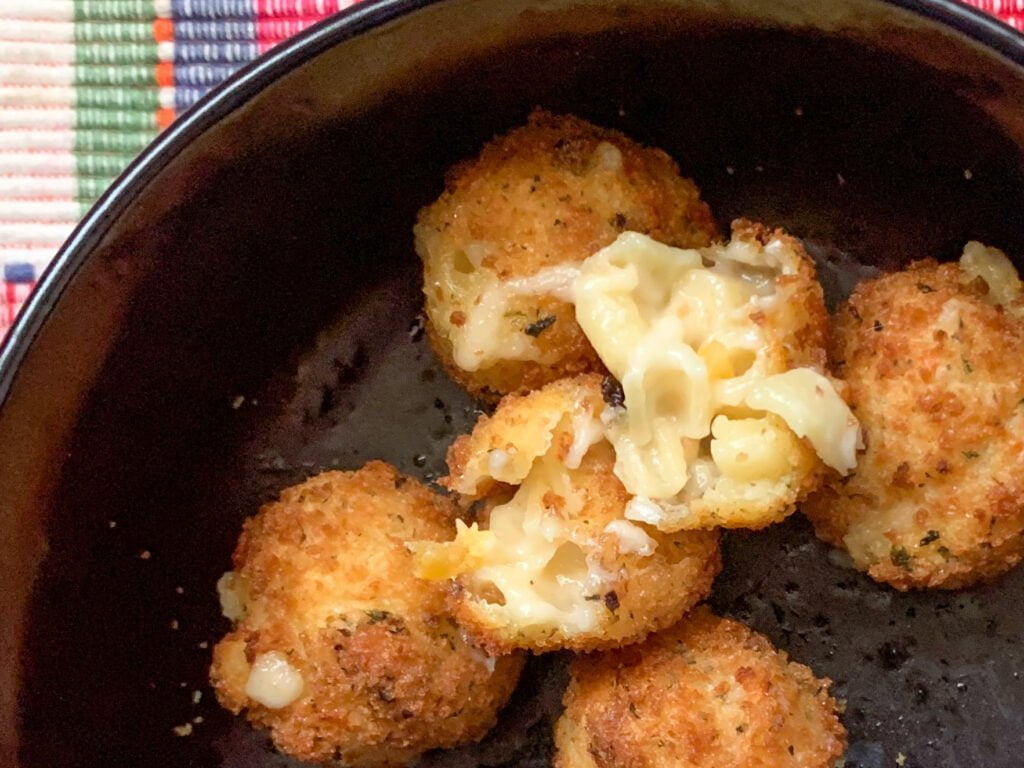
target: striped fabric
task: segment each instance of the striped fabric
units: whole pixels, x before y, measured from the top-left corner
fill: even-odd
[[[0,311],[0,335],[4,334],[43,270],[81,216],[125,166],[157,134],[212,87],[272,46],[357,0],[0,0]],[[1024,30],[1024,0],[970,0],[979,7]]]

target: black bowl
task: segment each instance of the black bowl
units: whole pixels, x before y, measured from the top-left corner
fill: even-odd
[[[1024,255],[1024,41],[1008,29],[955,3],[865,0],[838,2],[515,0],[394,1],[366,4],[324,23],[245,70],[166,132],[87,217],[47,275],[0,356],[0,561],[7,571],[0,597],[0,763],[27,767],[283,765],[261,736],[219,710],[205,683],[210,641],[225,629],[213,591],[244,517],[282,488],[326,467],[351,468],[378,456],[427,479],[442,471],[444,448],[476,418],[474,405],[441,373],[415,327],[421,292],[410,230],[416,210],[440,192],[444,170],[538,106],[575,113],[667,149],[698,182],[722,223],[739,213],[789,228],[825,253],[841,252],[882,268],[923,256],[952,257],[972,237]],[[1019,766],[1024,748],[1024,571],[997,585],[960,593],[898,594],[834,563],[800,519],[757,535],[731,535],[714,603],[719,610],[744,619],[835,682],[847,705],[851,766],[890,766],[902,752],[908,766]],[[550,719],[557,710],[558,658],[539,660],[498,728],[481,748],[428,756],[434,764],[545,764]],[[188,737],[172,729],[192,722]]]

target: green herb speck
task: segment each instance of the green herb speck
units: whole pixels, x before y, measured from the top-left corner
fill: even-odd
[[[555,323],[557,317],[550,315],[545,317],[541,318],[525,327],[524,332],[528,335],[535,338],[537,337],[545,330]]]
[[[941,534],[935,530],[929,530],[925,536],[920,540],[920,545],[923,546],[927,545],[939,539]]]
[[[901,547],[896,547],[891,550],[890,555],[891,562],[898,567],[906,569],[910,567],[911,557],[905,548]]]

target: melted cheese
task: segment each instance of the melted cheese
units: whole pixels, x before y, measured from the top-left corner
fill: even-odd
[[[797,436],[806,438],[824,462],[844,473],[854,466],[860,428],[829,380],[813,369],[775,370],[764,354],[769,342],[764,329],[764,313],[776,306],[775,278],[798,271],[801,257],[777,239],[765,245],[737,238],[726,245],[697,250],[674,249],[637,233],[626,233],[584,262],[575,285],[577,321],[607,367],[622,382],[626,409],[613,417],[606,429],[616,452],[616,473],[635,500],[626,516],[646,522],[686,514],[685,500],[707,488],[721,473],[735,478],[783,478],[793,467],[772,455],[773,448]],[[757,419],[765,411],[780,416],[790,433],[784,436]],[[718,413],[745,410],[747,419],[715,421]],[[699,446],[713,433],[713,422],[720,426],[708,453]]]
[[[572,635],[593,631],[606,613],[603,604],[593,596],[606,593],[611,576],[602,569],[597,559],[602,549],[591,539],[581,539],[564,522],[581,514],[584,500],[572,485],[572,469],[578,468],[588,449],[605,438],[602,424],[587,408],[579,407],[575,412],[563,414],[558,436],[571,431],[571,442],[546,436],[547,452],[534,460],[509,501],[490,510],[487,528],[457,522],[456,540],[446,543],[414,542],[417,576],[435,581],[461,576],[464,587],[494,624],[532,630],[539,628]],[[608,531],[619,536],[621,551],[644,551],[654,544],[640,529]],[[562,444],[569,443],[565,456],[560,458]]]
[[[232,621],[238,621],[244,618],[248,611],[248,590],[246,580],[234,571],[228,571],[221,576],[216,586],[218,592],[222,615]]]
[[[970,241],[965,246],[959,264],[968,282],[981,278],[988,286],[988,298],[991,303],[1010,308],[1021,298],[1022,286],[1018,272],[1009,259],[1001,250],[986,246],[976,241]]]
[[[280,709],[291,704],[301,696],[304,683],[301,675],[297,669],[289,663],[284,654],[274,651],[258,655],[252,666],[245,687],[245,694],[255,701],[271,709]]]
[[[544,269],[530,276],[503,281],[490,269],[470,263],[471,271],[460,273],[456,268],[449,271],[451,285],[447,286],[451,295],[468,297],[460,325],[451,324],[450,318],[440,318],[444,325],[450,325],[449,333],[453,347],[452,352],[454,363],[465,371],[476,371],[499,360],[539,360],[539,354],[534,338],[523,331],[521,322],[515,323],[509,318],[511,300],[519,296],[549,296],[565,301],[571,301],[574,281],[578,274],[578,267],[571,265],[559,265]]]

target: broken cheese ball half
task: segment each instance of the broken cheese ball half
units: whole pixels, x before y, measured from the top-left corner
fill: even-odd
[[[471,524],[459,523],[455,542],[416,544],[418,576],[435,580],[456,579],[451,608],[458,621],[482,646],[495,653],[518,648],[542,651],[564,648],[586,650],[623,645],[671,624],[707,595],[720,566],[717,531],[686,531],[668,535],[645,523],[626,520],[623,514],[631,497],[613,471],[615,456],[602,419],[608,415],[600,376],[594,374],[560,380],[527,395],[505,397],[492,417],[482,417],[471,434],[458,439],[449,451],[450,476],[442,482],[477,508],[477,520]]]
[[[616,455],[614,472],[632,498],[624,516],[669,531],[712,527],[759,528],[785,518],[799,500],[821,483],[825,465],[844,475],[854,467],[859,440],[858,423],[831,380],[824,375],[826,310],[814,267],[797,239],[744,220],[734,222],[730,243],[689,250],[670,247],[630,231],[585,261],[574,287],[577,321],[609,371],[621,382],[621,399],[605,428]]]

